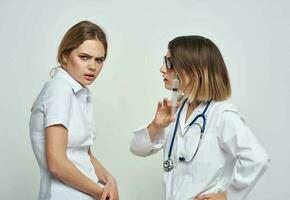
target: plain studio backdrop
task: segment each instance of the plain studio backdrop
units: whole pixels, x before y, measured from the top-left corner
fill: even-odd
[[[49,78],[49,71],[57,65],[56,58],[58,46],[65,32],[73,25],[82,20],[89,20],[101,25],[107,34],[109,46],[107,59],[100,75],[90,88],[93,94],[97,128],[97,137],[93,150],[96,156],[118,180],[120,199],[127,200],[155,200],[162,199],[162,151],[155,155],[145,158],[136,157],[129,152],[129,144],[133,130],[150,121],[154,115],[157,101],[171,94],[163,88],[163,81],[159,70],[166,52],[168,41],[177,36],[198,34],[209,38],[215,42],[222,52],[230,75],[233,92],[231,99],[239,108],[253,132],[271,156],[271,165],[249,196],[249,200],[289,199],[290,193],[288,182],[290,175],[290,143],[289,107],[290,97],[290,24],[289,1],[277,0],[264,1],[256,0],[233,1],[229,0],[158,0],[137,1],[131,0],[118,1],[108,0],[26,1],[2,0],[0,10],[0,42],[1,46],[0,61],[0,89],[1,93],[0,114],[0,132],[1,136],[0,153],[0,180],[0,200],[37,199],[39,187],[39,169],[31,148],[28,126],[31,106],[44,84]]]

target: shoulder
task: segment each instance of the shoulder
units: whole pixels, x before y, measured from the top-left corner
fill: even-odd
[[[47,82],[47,87],[59,88],[61,89],[68,90],[72,91],[72,87],[70,83],[65,79],[60,77],[57,77],[53,78]]]
[[[46,94],[60,94],[58,93],[67,94],[72,94],[73,92],[72,86],[70,85],[68,81],[62,78],[53,78],[47,82],[44,87],[46,92]]]
[[[237,106],[231,102],[227,100],[228,101],[214,101],[211,109],[212,109],[213,112],[221,114],[225,112],[232,112],[239,113]]]
[[[72,101],[74,94],[72,86],[64,79],[60,78],[53,78],[46,83],[44,87],[44,93],[43,91],[44,97],[44,104],[66,104]]]
[[[216,121],[216,125],[219,126],[226,123],[230,124],[234,123],[235,124],[239,123],[238,124],[242,123],[242,125],[245,121],[245,119],[240,113],[237,106],[231,102],[227,100],[228,101],[213,102],[213,104],[211,110],[212,115],[215,117]]]

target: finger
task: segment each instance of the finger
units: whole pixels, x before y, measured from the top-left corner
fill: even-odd
[[[195,200],[206,200],[210,198],[209,196],[200,196]]]
[[[197,199],[198,200],[208,199],[212,197],[213,195],[213,193],[209,194],[206,194],[198,196]]]
[[[171,100],[170,100],[166,98],[166,106],[169,107],[172,105]]]
[[[160,110],[162,106],[162,102],[160,101],[158,101],[157,110]]]
[[[167,98],[163,98],[163,106],[166,106],[167,105],[168,99]]]
[[[172,101],[170,99],[167,104],[170,108],[172,105]]]
[[[194,199],[195,200],[208,200],[210,198],[204,197],[200,197],[200,196]]]
[[[115,192],[116,198],[116,200],[119,200],[119,196],[117,188]]]
[[[175,116],[171,115],[170,115],[170,120],[169,118],[170,122],[175,122]]]
[[[111,193],[112,192],[109,192],[106,198],[106,200],[115,200]]]
[[[106,191],[104,190],[103,192],[100,200],[107,200],[108,195],[108,191]]]

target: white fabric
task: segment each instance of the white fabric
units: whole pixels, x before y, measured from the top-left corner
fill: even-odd
[[[192,127],[188,126],[192,119],[204,110],[206,104],[202,104],[196,108],[185,124],[185,117],[188,106],[187,102],[182,110],[173,149],[172,156],[175,166],[171,172],[164,172],[163,184],[164,192],[164,199],[169,200],[185,200],[192,199],[201,194],[206,194],[221,191],[226,191],[228,200],[244,200],[248,194],[267,167],[269,162],[269,158],[265,150],[260,144],[247,126],[234,105],[227,102],[212,102],[206,114],[206,127],[200,147],[194,159],[190,163],[178,161],[178,157],[184,157],[186,161],[190,161],[193,157],[197,146],[200,134],[200,128],[202,125],[202,119],[198,120]],[[164,150],[164,160],[168,159],[168,153],[172,137],[174,124],[173,123],[164,129],[154,141],[151,141],[147,127],[142,127],[134,132],[130,147],[131,152],[140,156],[147,156],[155,153],[162,149]]]
[[[54,77],[46,83],[36,100],[33,106],[30,121],[30,136],[32,147],[39,165],[40,169],[41,180],[40,185],[39,200],[90,200],[95,199],[90,196],[70,187],[51,175],[47,168],[45,149],[45,128],[57,124],[61,124],[67,128],[68,132],[68,141],[66,153],[69,160],[83,173],[97,183],[98,179],[96,175],[88,153],[88,149],[93,144],[95,137],[95,123],[91,101],[91,96],[89,90],[81,85],[69,75],[66,71],[59,67],[56,70]]]

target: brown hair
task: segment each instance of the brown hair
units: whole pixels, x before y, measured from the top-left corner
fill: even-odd
[[[57,58],[58,62],[62,65],[64,64],[62,56],[65,55],[69,55],[69,54],[86,40],[96,39],[100,41],[103,44],[105,51],[104,59],[107,55],[107,47],[108,49],[106,36],[103,30],[97,25],[91,22],[87,21],[81,21],[73,26],[67,31],[62,40],[59,46]]]
[[[199,36],[182,36],[174,39],[170,41],[168,45],[168,49],[171,55],[171,61],[175,70],[180,75],[181,89],[182,93],[186,89],[190,89],[190,94],[188,95],[189,101],[196,101],[203,102],[211,100],[221,101],[225,100],[230,97],[231,93],[231,87],[227,69],[222,56],[219,50],[215,44],[210,40],[206,38]]]

